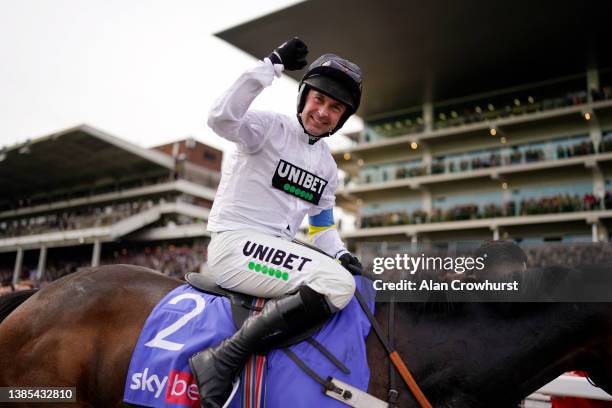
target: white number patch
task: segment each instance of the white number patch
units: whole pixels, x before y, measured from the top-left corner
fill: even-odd
[[[166,340],[165,338],[182,328],[190,320],[202,312],[205,307],[205,299],[199,295],[187,293],[172,298],[168,303],[173,305],[183,300],[189,299],[194,300],[196,304],[194,309],[163,330],[159,331],[155,338],[145,344],[145,346],[173,351],[181,350],[184,346],[184,344]]]

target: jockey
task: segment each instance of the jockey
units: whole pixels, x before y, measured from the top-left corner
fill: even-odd
[[[273,299],[267,302],[260,315],[248,318],[235,334],[216,347],[207,349],[192,356],[189,363],[198,384],[202,407],[222,407],[231,394],[232,383],[251,354],[266,352],[286,340],[324,322],[335,312],[345,307],[354,295],[355,281],[346,268],[351,265],[361,268],[359,260],[347,251],[334,225],[333,212],[337,182],[337,167],[328,146],[320,140],[335,133],[358,108],[362,89],[361,71],[358,66],[333,54],[325,54],[312,63],[301,80],[298,90],[297,118],[275,113],[249,110],[250,103],[284,70],[300,70],[306,66],[307,47],[300,39],[294,37],[277,48],[265,59],[243,74],[213,106],[209,114],[208,125],[220,136],[235,143],[237,147],[223,173],[207,225],[212,237],[208,250],[208,265],[218,285],[230,290]],[[307,213],[310,221],[309,236],[314,245],[333,258],[292,242],[301,222]]]

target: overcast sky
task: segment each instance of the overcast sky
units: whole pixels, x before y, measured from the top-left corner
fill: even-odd
[[[297,3],[293,0],[225,0],[221,1],[185,0],[0,0],[0,147],[39,137],[83,123],[88,124],[144,147],[148,147],[191,136],[227,151],[229,144],[215,135],[205,124],[206,113],[213,102],[241,72],[254,64],[257,60],[216,37],[214,33]],[[253,106],[258,109],[268,109],[291,115],[295,114],[296,82],[284,76],[263,92]],[[330,139],[332,146],[343,145],[340,135]],[[360,126],[358,119],[344,127],[353,130]],[[279,44],[270,44],[271,50]]]

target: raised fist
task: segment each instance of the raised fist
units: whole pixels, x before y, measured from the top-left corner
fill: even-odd
[[[268,57],[272,62],[274,64],[282,64],[284,68],[291,71],[295,70],[299,70],[303,68],[307,65],[306,57],[308,53],[308,48],[305,43],[295,36],[281,45],[272,52]]]

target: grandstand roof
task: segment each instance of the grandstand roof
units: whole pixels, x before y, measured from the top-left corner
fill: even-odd
[[[0,152],[0,189],[2,197],[19,198],[57,190],[68,190],[77,186],[91,186],[107,182],[128,180],[166,174],[174,168],[172,158],[157,151],[145,149],[87,125],[81,125],[72,128],[10,147]]]
[[[363,68],[366,78],[363,101],[359,114],[367,120],[384,113],[421,105],[427,101],[438,101],[482,93],[573,74],[584,74],[588,67],[596,66],[600,68],[612,66],[612,55],[609,51],[609,40],[612,36],[612,25],[608,21],[612,3],[589,0],[571,0],[562,2],[547,0],[536,2],[529,0],[498,1],[482,0],[436,0],[424,2],[415,0],[389,0],[382,2],[363,0],[311,0],[256,19],[217,34],[221,38],[255,56],[261,58],[290,36],[297,35],[309,45],[311,59],[325,52],[334,52],[355,61]],[[303,71],[288,73],[298,80]]]

